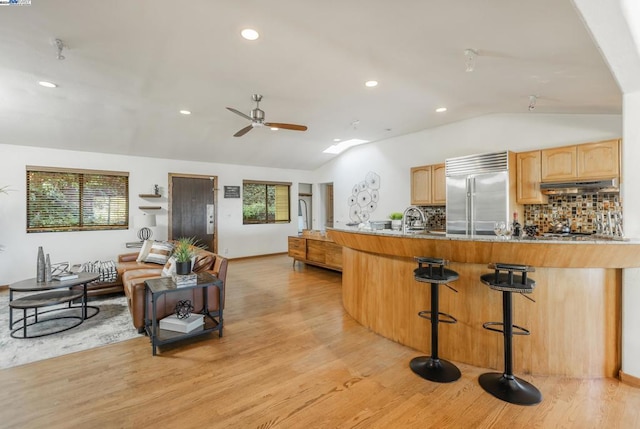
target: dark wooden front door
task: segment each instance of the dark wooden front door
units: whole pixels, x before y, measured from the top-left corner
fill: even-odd
[[[200,176],[183,176],[176,174],[170,174],[170,212],[169,216],[170,222],[169,239],[176,239],[182,237],[193,237],[197,239],[201,246],[213,252],[217,252],[216,225],[215,194],[216,177]]]

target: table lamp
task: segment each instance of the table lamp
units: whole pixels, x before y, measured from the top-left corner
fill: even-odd
[[[134,218],[134,224],[139,230],[137,235],[140,241],[148,240],[152,237],[153,233],[150,227],[156,227],[156,216],[143,214],[144,215],[139,215]]]

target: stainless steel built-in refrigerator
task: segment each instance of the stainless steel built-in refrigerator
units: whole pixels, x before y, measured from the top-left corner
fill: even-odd
[[[494,235],[494,223],[502,220],[507,226],[510,221],[511,204],[516,202],[510,200],[510,152],[502,152],[447,159],[445,164],[446,178],[446,234],[477,235]]]

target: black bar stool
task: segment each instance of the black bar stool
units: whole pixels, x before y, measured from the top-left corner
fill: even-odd
[[[503,295],[503,322],[488,322],[483,324],[483,328],[494,331],[503,333],[504,339],[504,360],[505,368],[502,374],[494,372],[482,374],[479,378],[479,383],[485,391],[502,400],[510,403],[522,405],[533,405],[542,402],[542,396],[539,390],[531,384],[513,375],[512,339],[513,335],[529,335],[530,331],[522,327],[513,324],[512,309],[512,292],[527,294],[532,292],[536,282],[528,277],[526,273],[536,271],[532,266],[499,263],[489,264],[489,268],[494,269],[494,273],[481,275],[481,282],[486,284],[493,290],[501,291]],[[502,329],[493,328],[502,325]],[[514,274],[515,271],[522,274]],[[532,301],[528,296],[523,295]]]
[[[431,284],[431,310],[419,311],[418,316],[431,320],[431,356],[420,356],[411,360],[410,367],[414,373],[428,380],[436,382],[451,382],[460,378],[461,374],[460,370],[452,363],[438,357],[438,323],[458,323],[455,317],[439,311],[439,285],[443,284],[455,292],[457,291],[446,283],[459,279],[458,273],[445,267],[449,262],[442,259],[423,257],[415,257],[419,267],[414,270],[414,276],[417,281]]]

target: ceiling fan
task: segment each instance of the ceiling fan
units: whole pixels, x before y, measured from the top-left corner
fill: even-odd
[[[234,137],[241,137],[255,127],[269,126],[268,127],[285,129],[299,131],[306,131],[308,126],[284,123],[264,122],[264,111],[259,108],[259,103],[262,99],[262,95],[256,94],[252,94],[252,100],[256,103],[256,107],[252,109],[249,116],[231,107],[227,107],[228,110],[251,121],[251,124],[243,128],[234,134]]]

